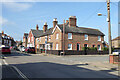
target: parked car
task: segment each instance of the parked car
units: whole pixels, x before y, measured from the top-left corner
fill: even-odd
[[[35,47],[27,47],[25,50],[26,53],[35,53]]]
[[[120,50],[115,50],[111,53],[115,55],[120,55]]]
[[[25,51],[25,47],[23,46],[19,46],[19,51],[24,52]]]
[[[2,49],[2,54],[8,53],[11,54],[11,51],[9,47],[2,47],[1,51]]]

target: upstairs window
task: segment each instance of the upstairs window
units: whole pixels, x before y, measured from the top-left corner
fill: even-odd
[[[68,39],[72,39],[72,33],[68,33]]]
[[[101,36],[98,36],[98,41],[101,41]]]
[[[84,36],[86,41],[87,39],[88,41],[88,35],[86,34]]]
[[[59,36],[59,35],[57,32],[56,37],[57,40]]]
[[[68,44],[68,50],[72,50],[72,44]]]

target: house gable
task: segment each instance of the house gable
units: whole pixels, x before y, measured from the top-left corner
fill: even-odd
[[[62,32],[58,25],[56,25],[52,32],[53,34],[55,31],[57,27],[60,31],[61,32]]]

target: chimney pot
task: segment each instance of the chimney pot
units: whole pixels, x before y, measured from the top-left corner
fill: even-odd
[[[66,20],[66,24],[67,23],[70,21]]]
[[[4,34],[4,31],[2,31],[2,34]]]

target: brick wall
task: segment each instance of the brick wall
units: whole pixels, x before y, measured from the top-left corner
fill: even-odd
[[[110,53],[107,51],[85,51],[87,52],[80,50],[82,51],[73,50],[69,51],[71,50],[65,50],[65,55],[86,55],[84,54],[89,55],[105,55]],[[48,54],[61,55],[59,54],[63,51],[61,50],[47,50],[47,54]]]
[[[28,37],[28,44],[32,44],[34,47],[34,38],[32,32],[30,30]],[[30,37],[30,41],[29,43],[29,39]],[[33,37],[33,38],[32,39],[32,37]]]
[[[104,37],[102,35],[101,40],[102,41],[98,41],[98,36],[94,35],[88,35],[88,40],[83,40],[85,39],[84,36],[86,34],[78,34],[72,33],[72,39],[68,39],[68,33],[66,33],[65,36],[65,46],[66,44],[65,49],[66,51],[68,48],[68,44],[72,44],[72,50],[77,50],[77,43],[81,44],[80,45],[81,50],[83,46],[84,48],[84,44],[88,44],[88,47],[92,47],[92,45],[96,45],[94,46],[97,47],[97,45],[101,45],[101,48],[103,48],[102,40],[103,41],[104,41]]]

